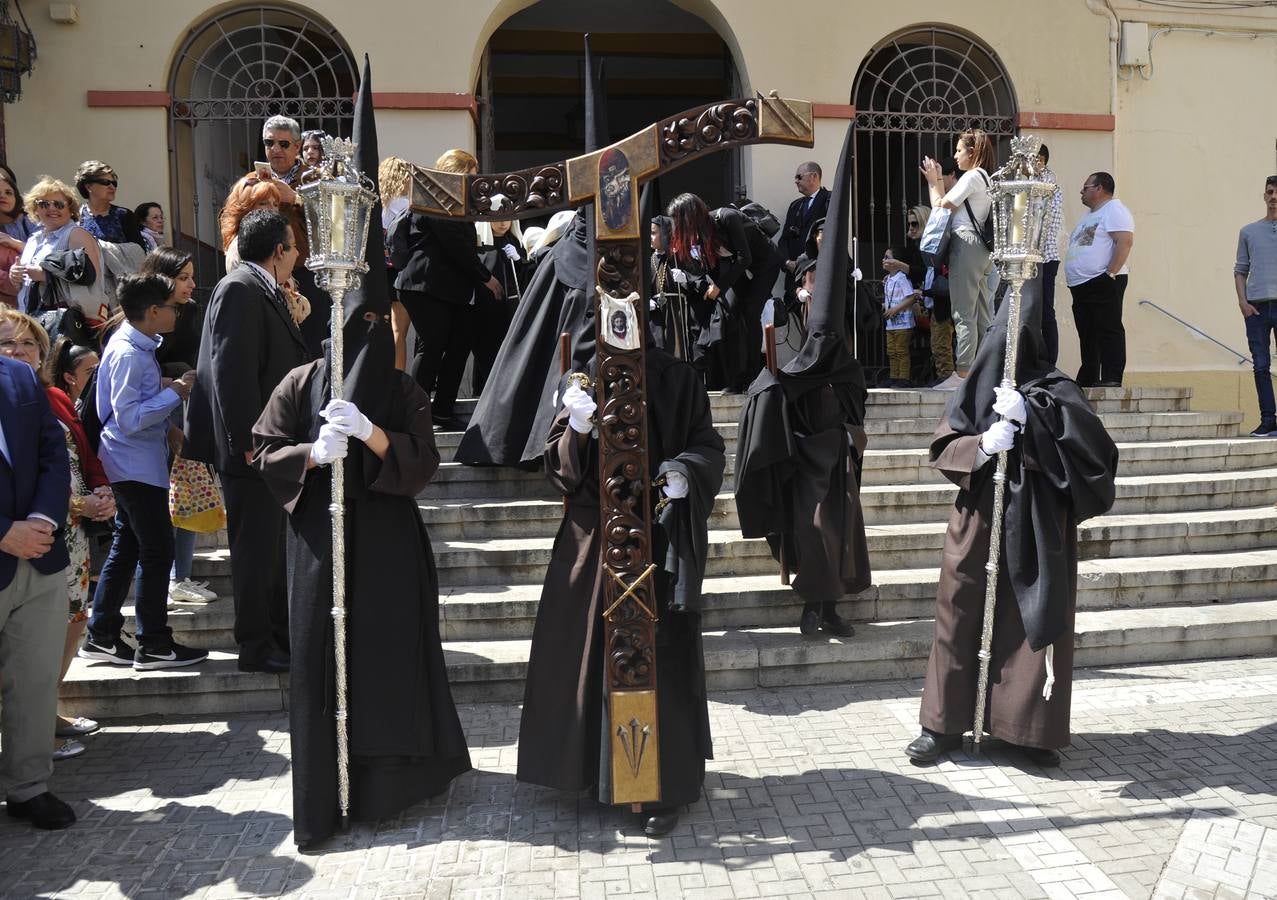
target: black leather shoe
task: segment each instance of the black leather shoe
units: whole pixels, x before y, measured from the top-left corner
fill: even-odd
[[[668,834],[677,826],[680,816],[678,809],[654,810],[645,823],[644,833],[651,837],[659,837]]]
[[[1017,745],[1007,745],[1016,750],[1030,762],[1040,767],[1047,768],[1053,768],[1060,766],[1060,756],[1057,750],[1052,749],[1040,748]]]
[[[948,752],[959,748],[962,744],[962,734],[942,735],[923,729],[922,733],[907,746],[905,752],[914,762],[923,763],[932,763],[938,760],[940,756]]]
[[[284,673],[290,670],[290,658],[278,653],[272,653],[258,660],[246,660],[241,657],[238,661],[238,671],[247,672]]]
[[[24,802],[6,801],[7,812],[10,817],[29,820],[35,827],[47,830],[57,830],[64,829],[75,823],[76,817],[71,807],[47,791]]]
[[[818,612],[814,610],[805,610],[800,621],[800,631],[803,636],[816,636],[820,629],[820,616]]]
[[[821,617],[820,630],[826,633],[837,637],[848,638],[855,634],[854,626],[844,620],[835,612],[827,612]]]

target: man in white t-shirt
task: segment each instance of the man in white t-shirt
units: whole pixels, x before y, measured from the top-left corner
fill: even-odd
[[[1126,361],[1125,334],[1122,322],[1122,303],[1128,279],[1127,259],[1133,245],[1134,222],[1131,213],[1114,195],[1116,183],[1108,172],[1095,172],[1087,178],[1081,190],[1081,202],[1090,210],[1072,231],[1064,265],[1067,284],[1072,294],[1074,318],[1079,337],[1081,361],[1076,380],[1080,386],[1120,386]]]

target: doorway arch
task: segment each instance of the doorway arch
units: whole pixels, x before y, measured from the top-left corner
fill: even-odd
[[[231,185],[262,158],[261,125],[271,115],[281,114],[296,119],[304,129],[319,129],[332,134],[349,134],[359,76],[354,56],[336,28],[308,10],[280,4],[259,4],[233,7],[192,26],[179,48],[170,70],[169,150],[171,179],[170,210],[174,244],[195,254],[197,284],[208,291],[222,273],[218,217]]]
[[[593,56],[605,66],[608,140],[618,140],[660,119],[692,107],[741,95],[740,78],[732,51],[718,31],[703,18],[666,0],[539,0],[505,19],[490,35],[480,62],[475,93],[481,100],[477,146],[484,171],[515,170],[582,154],[584,146],[584,109],[583,34],[590,33]],[[722,205],[742,192],[743,172],[739,150],[701,159],[660,179],[658,194],[666,202],[684,189],[700,194],[711,206]]]

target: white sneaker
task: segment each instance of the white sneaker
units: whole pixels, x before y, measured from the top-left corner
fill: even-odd
[[[955,391],[962,385],[965,379],[954,372],[948,378],[933,387],[933,389],[941,391]]]
[[[207,601],[211,602],[219,599],[219,595],[215,592],[208,588],[208,581],[195,581],[187,579],[183,582],[187,588],[203,596]]]
[[[178,582],[170,582],[169,586],[168,597],[170,603],[181,604],[207,604],[211,599],[195,589],[189,579]]]

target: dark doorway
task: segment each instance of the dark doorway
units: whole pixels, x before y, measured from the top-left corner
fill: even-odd
[[[544,0],[509,18],[490,38],[476,93],[485,101],[478,144],[484,171],[509,171],[582,154],[584,147],[583,35],[590,32],[593,55],[605,65],[608,142],[623,138],[662,118],[695,106],[738,95],[740,91],[730,50],[710,25],[664,0],[646,0],[642,3],[600,0]],[[666,201],[684,190],[701,195],[712,208],[737,197],[742,180],[738,153],[713,154],[660,179],[659,195]]]

